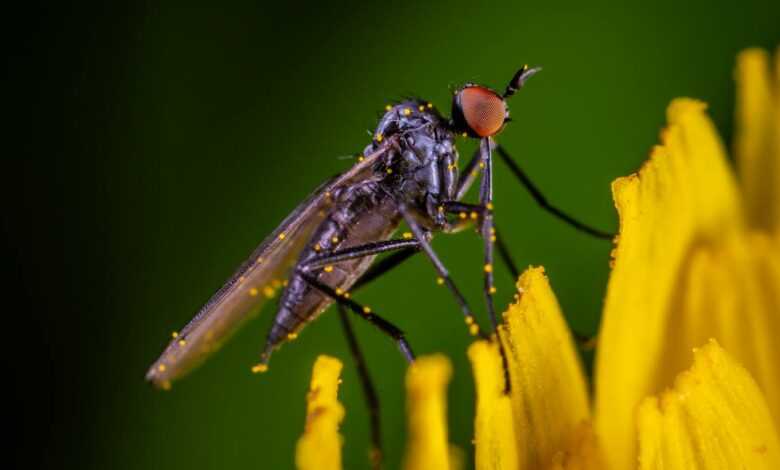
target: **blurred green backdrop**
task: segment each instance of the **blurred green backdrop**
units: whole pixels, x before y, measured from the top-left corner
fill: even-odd
[[[14,99],[24,110],[24,127],[13,213],[21,218],[4,226],[14,243],[10,260],[24,287],[17,293],[40,308],[30,317],[40,335],[31,357],[6,356],[21,376],[15,389],[24,412],[23,435],[39,437],[31,461],[68,468],[291,469],[295,442],[303,427],[305,394],[314,357],[325,352],[345,361],[341,398],[346,407],[344,460],[348,469],[365,467],[369,421],[336,315],[331,310],[275,355],[267,375],[250,375],[275,308],[270,304],[207,364],[167,393],[154,391],[142,380],[146,368],[161,350],[172,331],[181,327],[265,235],[321,181],[352,163],[337,157],[361,151],[385,103],[413,93],[449,110],[450,87],[469,80],[501,88],[523,62],[545,67],[510,103],[514,121],[499,138],[554,204],[598,227],[617,229],[609,182],[638,168],[656,139],[670,98],[686,95],[705,99],[720,130],[729,139],[733,112],[732,64],[737,51],[746,46],[774,47],[780,40],[780,2],[747,1],[614,3],[506,2],[485,4],[451,1],[323,4],[238,2],[221,6],[148,2],[121,7],[42,7],[33,11],[13,60],[24,88]],[[495,185],[497,218],[520,265],[544,264],[571,326],[583,334],[595,333],[607,278],[610,245],[576,232],[541,211],[498,161]],[[473,392],[465,348],[470,342],[453,299],[435,284],[433,269],[422,258],[413,260],[357,296],[405,329],[418,354],[444,352],[454,361],[449,397],[450,439],[472,457]],[[403,362],[394,345],[369,327],[355,323],[382,400],[388,468],[397,468],[404,446]],[[477,311],[484,315],[481,293],[481,247],[474,232],[437,237],[435,245]],[[511,278],[499,267],[497,305],[503,308],[513,295]],[[462,159],[474,149],[474,143],[461,141]],[[60,270],[54,284],[47,269]]]

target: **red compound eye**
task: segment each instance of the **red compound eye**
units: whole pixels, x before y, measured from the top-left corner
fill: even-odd
[[[479,86],[471,86],[463,89],[460,93],[460,104],[463,116],[469,128],[479,137],[488,137],[494,135],[501,130],[505,120],[506,114],[506,104],[503,98],[499,96],[494,92],[486,88]]]

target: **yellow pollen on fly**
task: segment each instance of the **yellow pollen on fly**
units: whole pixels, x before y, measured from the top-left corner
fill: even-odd
[[[174,339],[178,337],[179,335],[180,334],[176,331],[173,331],[171,334],[172,338],[174,338]]]
[[[480,162],[479,164],[479,168],[482,169],[486,168],[485,167],[485,163],[484,162]]]
[[[362,155],[359,155],[357,158],[358,162],[363,162],[365,159],[366,158]]]
[[[479,332],[479,327],[477,324],[473,324],[469,326],[469,331],[471,335],[476,336]]]
[[[278,279],[273,279],[271,282],[271,284],[274,289],[278,289],[280,286],[281,288],[282,282]]]
[[[323,268],[323,270],[327,273],[328,273],[332,272],[334,268],[333,267],[332,265],[328,265]]]
[[[476,211],[472,211],[470,214],[470,218],[474,220],[476,220],[478,217],[478,213]]]
[[[491,294],[495,294],[497,291],[496,287],[492,286],[489,289],[489,293]]]
[[[245,278],[244,276],[240,276],[238,279],[239,284],[240,283],[244,282]]]
[[[376,138],[377,142],[382,142],[382,141],[384,137],[382,133],[378,133],[377,135],[376,133]]]
[[[467,213],[465,212],[461,212],[460,211],[459,216],[462,219],[466,219],[467,217]]]
[[[186,341],[183,339],[182,339],[178,341],[179,346],[184,346],[186,345]]]
[[[315,243],[314,250],[317,252],[321,251],[322,248],[320,244],[318,242],[316,245]]]
[[[256,365],[251,368],[252,373],[263,373],[267,371],[268,369],[268,365],[264,364],[261,363]]]
[[[371,313],[371,308],[367,306],[364,306],[363,309],[362,308],[364,314],[366,314],[366,315]]]
[[[495,235],[491,235],[490,240],[491,242],[495,242],[496,241],[496,237]]]
[[[403,238],[406,239],[411,239],[413,236],[414,235],[410,232],[404,232],[402,235]]]
[[[390,111],[392,108],[393,107],[389,104],[388,103],[385,107],[386,112],[387,111]]]
[[[474,318],[471,316],[466,316],[465,319],[465,323],[468,325],[472,325],[474,322]]]
[[[436,281],[437,285],[443,285],[445,281],[443,277],[437,277]]]
[[[335,291],[336,295],[340,296],[344,294],[344,290],[340,288],[336,288]]]
[[[430,101],[429,103],[428,101],[427,106],[429,109],[433,107],[433,105]]]
[[[463,136],[461,137],[465,137],[463,138],[467,137],[467,133],[465,132],[464,131],[461,135]]]
[[[290,340],[294,340],[298,337],[297,333],[290,333],[287,335],[287,339]]]
[[[425,107],[422,105],[421,104],[418,108],[418,110],[422,112],[423,110],[424,112]]]
[[[280,233],[278,237],[280,241],[281,240],[284,240],[286,236],[286,234],[282,233]]]
[[[256,264],[257,263],[259,264],[263,262],[263,258],[262,257],[258,257],[256,260]]]
[[[249,291],[249,295],[253,297],[257,296],[259,291],[257,290],[259,289],[252,287]]]
[[[269,299],[273,298],[275,294],[275,290],[271,287],[266,285],[263,289],[263,293],[265,297]]]
[[[403,113],[404,116],[409,116],[412,112],[410,108],[404,108]]]
[[[351,294],[348,292],[344,292],[343,296],[345,299],[349,299],[351,298]]]
[[[438,212],[441,213],[445,212],[444,211],[444,206],[441,206],[441,204],[438,208]]]
[[[333,236],[331,239],[332,243],[339,243],[339,237],[337,236]]]
[[[393,172],[392,168],[387,168],[386,170],[387,174],[392,174]]]
[[[486,273],[490,273],[493,271],[493,267],[492,264],[485,264],[484,266],[484,270]]]
[[[158,371],[163,372],[166,370],[166,365],[164,364],[159,364],[158,367]]]

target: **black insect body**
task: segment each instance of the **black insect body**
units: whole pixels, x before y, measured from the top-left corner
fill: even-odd
[[[605,239],[611,235],[588,227],[551,206],[504,150],[491,140],[510,120],[506,100],[540,69],[524,67],[512,78],[504,94],[471,83],[455,92],[451,119],[445,119],[428,101],[409,100],[387,107],[371,141],[352,168],[322,185],[268,236],[229,280],[178,334],[148,371],[146,379],[164,388],[194,367],[225,340],[233,330],[282,286],[278,309],[256,372],[264,371],[273,350],[297,336],[298,332],[335,301],[369,401],[372,420],[372,439],[377,452],[380,447],[378,401],[347,316],[347,310],[368,321],[393,338],[407,361],[415,358],[401,330],[352,298],[351,292],[383,274],[420,250],[425,253],[438,273],[440,283],[445,284],[454,295],[471,333],[486,337],[460,291],[430,244],[434,232],[453,233],[475,222],[484,242],[484,293],[493,328],[497,327],[493,304],[493,255],[494,243],[515,278],[518,273],[494,227],[492,207],[492,154],[495,150],[541,206],[577,228]],[[454,139],[461,134],[481,139],[480,148],[461,171]],[[479,203],[472,204],[460,201],[481,172]],[[403,221],[412,230],[399,237],[392,237]],[[374,257],[384,252],[395,252],[373,266]]]

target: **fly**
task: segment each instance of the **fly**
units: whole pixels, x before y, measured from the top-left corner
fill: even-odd
[[[493,332],[498,325],[493,302],[494,246],[515,279],[519,273],[495,227],[493,209],[493,152],[497,153],[541,207],[576,228],[597,237],[609,239],[612,235],[585,225],[550,204],[505,150],[492,139],[510,122],[507,100],[541,69],[523,66],[512,78],[503,93],[471,82],[455,91],[449,120],[429,102],[413,98],[387,107],[369,143],[352,168],[321,185],[270,234],[182,330],[176,334],[145,377],[160,388],[166,388],[216,350],[241,323],[281,289],[276,314],[254,372],[266,371],[273,351],[294,338],[308,324],[335,302],[369,403],[375,468],[381,464],[378,400],[349,321],[349,313],[369,322],[393,340],[407,362],[416,358],[401,329],[352,297],[353,291],[384,274],[417,252],[423,252],[455,299],[470,334],[485,338],[491,337],[478,324],[469,305],[431,244],[434,233],[454,233],[475,224],[483,242],[484,295]],[[460,135],[479,139],[481,145],[463,169],[459,170],[455,139]],[[461,200],[480,174],[479,200],[474,204]],[[411,231],[394,237],[402,221]],[[375,265],[376,255],[392,253]]]

